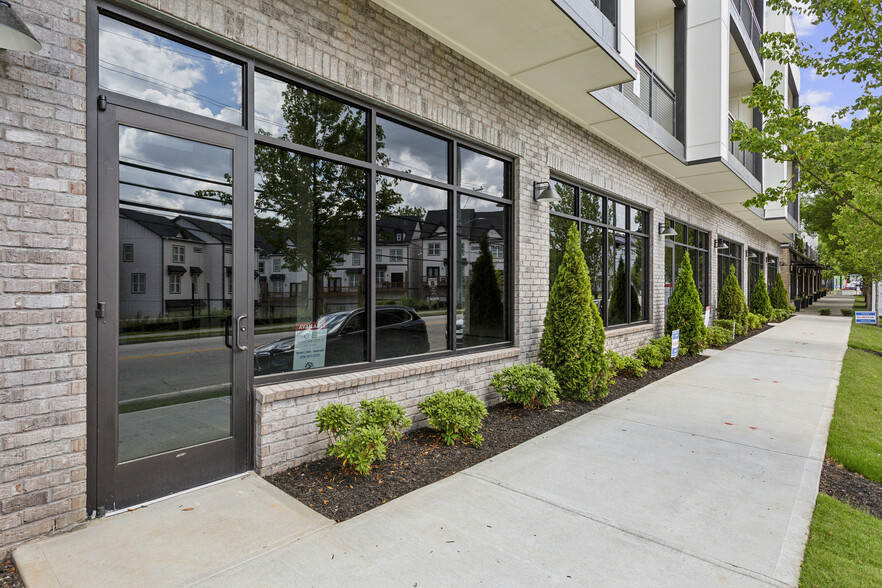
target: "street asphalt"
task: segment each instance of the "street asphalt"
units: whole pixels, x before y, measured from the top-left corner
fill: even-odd
[[[252,474],[158,502],[146,508],[88,523],[84,529],[25,545],[14,554],[27,586],[432,586],[796,586],[815,499],[851,320],[803,313],[786,322],[480,464],[345,522],[332,524]]]

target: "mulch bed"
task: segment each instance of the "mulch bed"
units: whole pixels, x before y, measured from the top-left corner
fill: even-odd
[[[858,474],[849,471],[827,456],[823,466],[820,482],[819,490],[825,494],[859,509],[867,512],[878,518],[882,519],[882,485],[867,479]]]
[[[11,556],[0,561],[0,588],[24,588],[24,585],[16,567],[11,557]]]
[[[336,521],[342,521],[372,509],[388,501],[444,478],[483,461],[608,403],[631,393],[650,383],[706,359],[702,357],[681,357],[674,361],[666,362],[658,369],[650,370],[640,379],[619,377],[604,399],[590,403],[562,400],[559,404],[545,409],[529,411],[507,403],[490,407],[481,431],[485,441],[479,449],[463,445],[445,446],[432,429],[422,428],[404,435],[400,441],[388,447],[386,460],[376,463],[369,476],[358,476],[342,469],[336,458],[325,458],[295,467],[266,478],[270,482],[319,513]]]

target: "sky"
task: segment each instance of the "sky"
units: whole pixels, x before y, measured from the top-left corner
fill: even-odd
[[[817,121],[830,122],[832,114],[843,107],[852,104],[860,94],[860,89],[857,85],[837,77],[819,77],[811,70],[801,70],[800,105],[810,105],[810,117]],[[798,13],[793,13],[794,24],[798,38],[803,42],[817,49],[824,49],[823,39],[829,36],[834,30],[831,24],[825,21],[814,27],[810,19]],[[844,126],[849,126],[850,118],[839,122]]]

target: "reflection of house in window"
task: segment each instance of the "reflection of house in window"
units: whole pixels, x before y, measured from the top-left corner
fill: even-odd
[[[146,294],[146,274],[142,273],[133,273],[131,277],[132,278],[131,285],[131,290],[132,294]]]
[[[122,262],[134,262],[134,245],[130,243],[125,243],[123,246],[123,257]]]
[[[401,262],[403,258],[403,249],[391,249],[389,258],[390,262]]]
[[[380,263],[383,259],[383,250],[379,248],[377,248],[376,253],[376,261]]]
[[[172,263],[185,263],[185,250],[184,246],[180,245],[172,245]]]
[[[360,276],[357,274],[350,274],[348,277],[348,286],[351,288],[357,288],[359,285],[359,280]]]
[[[355,267],[359,267],[361,264],[361,254],[359,253],[352,253],[352,265]]]
[[[377,283],[383,283],[385,278],[385,271],[383,270],[376,270],[375,276],[376,282]]]
[[[440,255],[441,244],[436,242],[428,243],[428,255],[432,256],[436,256]]]
[[[501,260],[503,257],[503,245],[491,245],[490,250],[492,256],[494,260]]]
[[[274,258],[272,261],[273,269],[273,273],[277,273],[281,272],[282,268],[282,262],[281,258]]]
[[[265,273],[265,261],[261,260],[259,261],[258,262],[258,273],[263,274]]]
[[[181,276],[177,274],[170,274],[169,277],[169,294],[181,294],[181,282],[180,280]]]

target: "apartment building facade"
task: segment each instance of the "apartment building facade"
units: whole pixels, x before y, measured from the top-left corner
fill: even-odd
[[[798,207],[746,209],[741,202],[795,172],[739,150],[729,139],[730,121],[763,122],[739,100],[780,65],[762,62],[758,50],[762,30],[793,30],[790,20],[764,9],[762,0],[452,0],[446,3],[411,0],[268,0],[262,3],[29,0],[12,5],[42,44],[40,52],[0,52],[2,276],[0,546],[4,549],[96,516],[253,469],[264,476],[322,455],[325,443],[314,426],[315,410],[330,402],[390,396],[420,422],[416,404],[437,390],[462,387],[494,403],[489,377],[501,367],[535,359],[563,233],[577,224],[611,349],[626,353],[663,332],[665,309],[681,259],[689,254],[704,304],[714,309],[724,273],[734,266],[743,286],[774,278],[798,228]],[[798,105],[799,71],[787,70],[789,100]]]

